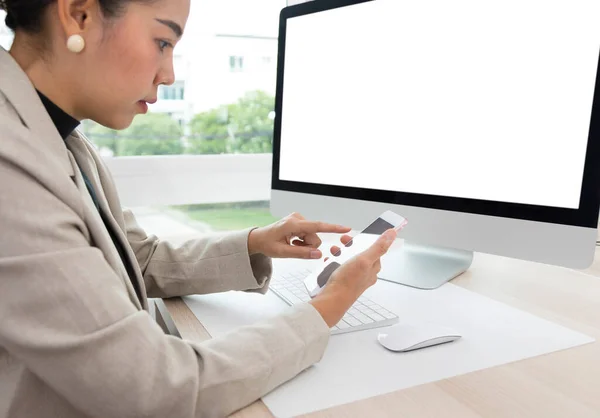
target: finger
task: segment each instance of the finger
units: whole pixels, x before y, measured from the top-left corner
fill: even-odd
[[[372,286],[376,284],[378,280],[378,275],[375,273],[371,275],[370,279],[370,286]]]
[[[313,247],[314,248],[319,248],[322,243],[322,241],[317,234],[308,234],[303,237],[302,237],[304,242],[309,246]]]
[[[353,242],[352,241],[352,237],[348,235],[343,235],[340,239],[340,240],[344,246],[348,247],[352,246]]]
[[[340,225],[332,224],[321,222],[310,221],[300,220],[293,226],[299,231],[295,231],[297,236],[303,233],[307,234],[326,233],[346,233],[351,231],[351,228]]]
[[[305,218],[300,214],[296,212],[289,214],[289,217],[295,218],[301,220],[305,220]]]
[[[299,239],[295,239],[289,244],[296,246],[308,246],[308,244],[303,241]]]
[[[348,235],[343,235],[340,240],[344,245],[346,247],[351,247],[353,243],[352,241],[352,237]],[[332,246],[330,252],[331,250],[332,255],[337,256],[341,255],[341,248],[337,246]]]
[[[308,246],[290,246],[284,245],[284,247],[279,251],[282,258],[310,259],[319,259],[323,256],[321,251]]]
[[[337,256],[341,255],[341,251],[340,247],[336,246],[332,246],[330,249],[330,251],[332,255],[337,257]]]
[[[387,252],[389,248],[393,243],[397,235],[396,230],[390,229],[383,233],[366,251],[362,252],[374,263]]]

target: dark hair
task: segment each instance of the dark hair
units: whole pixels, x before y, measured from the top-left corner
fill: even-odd
[[[21,29],[30,33],[37,33],[41,32],[43,28],[42,22],[44,13],[47,7],[56,0],[0,0],[0,9],[6,10],[7,14],[5,20],[5,25],[14,31]],[[111,18],[119,16],[123,11],[124,7],[129,3],[137,0],[98,0],[99,5],[104,17]]]

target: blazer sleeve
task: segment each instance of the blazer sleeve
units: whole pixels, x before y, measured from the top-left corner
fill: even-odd
[[[261,254],[248,255],[248,236],[252,229],[220,234],[212,234],[189,241],[180,246],[175,246],[152,235],[147,235],[137,223],[133,214],[128,210],[123,210],[127,239],[135,254],[143,275],[148,297],[164,298],[197,294],[217,293],[232,290],[254,291],[264,293],[268,290],[268,284],[272,274],[272,260]]]
[[[329,329],[316,310],[309,303],[291,308],[284,314],[254,325],[240,328],[226,335],[198,344],[166,335],[145,311],[139,311],[129,299],[124,283],[108,265],[102,253],[88,242],[85,224],[76,206],[63,200],[15,159],[7,158],[0,144],[0,280],[0,346],[50,388],[88,417],[223,417],[252,402],[322,358],[329,336]],[[242,266],[241,236],[220,243],[218,253]],[[147,270],[154,273],[164,267],[159,260],[155,268],[150,260]],[[164,254],[173,250],[158,245],[153,253]],[[206,254],[211,245],[205,244],[198,254]],[[241,267],[237,267],[224,272],[231,275]],[[30,166],[45,164],[42,158]],[[58,171],[47,174],[66,175]]]

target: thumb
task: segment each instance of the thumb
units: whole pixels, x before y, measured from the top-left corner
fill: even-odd
[[[389,229],[381,235],[364,253],[372,262],[375,262],[384,255],[385,255],[397,236],[397,232],[393,229]]]

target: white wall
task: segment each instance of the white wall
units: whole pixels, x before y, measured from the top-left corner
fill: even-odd
[[[6,15],[6,12],[0,10],[0,46],[8,50],[12,44],[13,36],[12,32],[6,27],[4,23]]]
[[[268,154],[245,154],[239,155],[164,156],[148,157],[129,157],[107,158],[105,160],[115,180],[123,206],[129,207],[216,203],[270,200],[271,172],[272,155]]]

